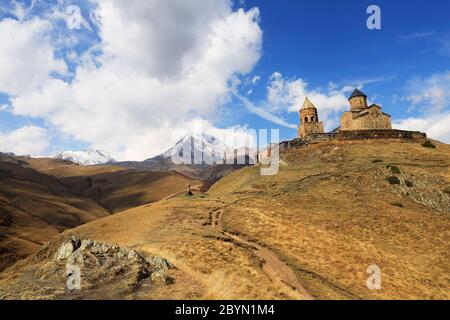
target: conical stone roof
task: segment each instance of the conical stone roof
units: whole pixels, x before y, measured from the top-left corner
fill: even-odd
[[[355,89],[352,94],[349,98],[348,100],[350,100],[355,97],[363,97],[367,98],[367,97],[364,93],[359,90],[360,89],[355,88]]]
[[[306,109],[311,108],[316,109],[316,108],[312,102],[307,98],[309,97],[306,97],[304,102],[301,108],[302,109]]]

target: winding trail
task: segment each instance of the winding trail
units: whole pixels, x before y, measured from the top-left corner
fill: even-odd
[[[254,253],[258,256],[261,262],[261,269],[272,282],[277,283],[281,286],[293,291],[299,295],[303,300],[314,300],[313,296],[304,288],[297,278],[293,270],[284,262],[271,250],[247,239],[241,236],[230,233],[225,230],[222,225],[222,209],[218,208],[210,213],[209,225],[213,228],[232,239],[235,243],[243,245],[252,249]]]

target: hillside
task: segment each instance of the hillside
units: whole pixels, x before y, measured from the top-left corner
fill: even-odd
[[[30,254],[52,238],[56,236],[63,230],[109,215],[109,212],[94,201],[86,197],[75,194],[65,185],[57,179],[38,172],[25,166],[11,162],[0,162],[0,270],[17,260]]]
[[[174,194],[186,192],[189,183],[193,190],[203,190],[203,182],[190,179],[179,173],[172,171],[142,171],[128,170],[113,166],[73,167],[60,167],[48,171],[47,174],[56,177],[64,183],[69,186],[72,191],[76,193],[92,199],[104,207],[112,212],[119,212],[134,207],[149,203],[158,201]]]
[[[64,290],[64,282],[50,282],[46,293],[35,285],[36,275],[43,281],[56,277],[51,271],[53,255],[69,234],[75,234],[82,239],[91,239],[137,250],[144,257],[163,256],[177,267],[167,271],[171,281],[162,286],[140,286],[141,282],[113,293],[85,288],[76,294],[78,298],[191,299],[202,298],[229,299],[450,299],[450,275],[448,251],[450,243],[450,146],[438,143],[436,149],[424,148],[419,142],[379,141],[326,142],[283,152],[280,171],[276,176],[260,176],[258,167],[246,167],[221,179],[206,193],[188,197],[183,195],[131,209],[86,224],[66,232],[60,240],[56,240],[39,254],[26,259],[0,274],[0,293],[6,298],[74,298]],[[367,267],[374,264],[382,269],[382,290],[367,290]],[[117,281],[113,284],[125,288],[124,282]],[[98,281],[93,287],[102,288]]]
[[[203,182],[189,178],[175,171],[138,171],[114,165],[101,165],[89,166],[79,165],[66,160],[47,158],[32,158],[18,157],[19,161],[23,164],[40,172],[56,179],[76,194],[92,199],[111,213],[117,212],[141,205],[157,201],[177,193],[182,193],[186,191],[189,184],[193,190],[203,190],[207,187]]]
[[[192,185],[194,190],[202,187],[202,183],[191,180],[177,173],[171,172],[137,172],[114,166],[81,166],[68,161],[56,159],[36,159],[3,155],[0,161],[0,249],[0,270],[38,250],[44,243],[57,236],[62,231],[111,214],[118,211],[160,200],[178,192],[185,192],[188,184]]]

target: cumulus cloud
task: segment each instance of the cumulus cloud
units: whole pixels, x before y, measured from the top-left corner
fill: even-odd
[[[60,59],[56,59],[54,55],[54,49],[51,44],[48,34],[51,28],[51,23],[37,18],[30,20],[21,22],[13,19],[5,19],[0,21],[0,39],[2,39],[2,44],[0,47],[0,63],[1,67],[0,78],[0,92],[12,95],[20,95],[46,86],[51,79],[50,73],[65,73],[67,69],[65,62]]]
[[[333,84],[331,84],[326,92],[324,92],[319,89],[308,89],[309,84],[304,80],[300,78],[288,79],[284,77],[281,73],[276,72],[270,77],[267,89],[267,99],[272,110],[273,111],[287,110],[289,112],[298,112],[303,103],[306,96],[308,96],[324,114],[341,111],[348,107],[347,97],[343,94],[349,90],[345,87],[340,90]]]
[[[270,77],[266,88],[267,94],[266,100],[261,103],[261,107],[256,108],[255,106],[248,109],[253,109],[254,113],[269,121],[288,127],[293,127],[293,125],[288,123],[282,119],[282,115],[288,113],[299,112],[306,96],[318,107],[319,116],[324,123],[327,130],[334,129],[338,122],[338,113],[348,108],[348,101],[346,95],[350,87],[346,86],[339,89],[336,84],[330,83],[327,90],[315,89],[310,89],[308,82],[300,78],[285,78],[280,72],[274,72]]]
[[[434,74],[426,78],[418,78],[408,82],[407,89],[410,93],[405,99],[410,102],[414,108],[419,106],[422,110],[427,110],[427,112],[440,112],[450,106],[450,71],[446,71],[446,72]]]
[[[417,130],[425,132],[431,137],[449,143],[450,139],[450,71],[434,74],[428,77],[417,78],[408,82],[406,90],[410,93],[403,99],[411,103],[410,111],[415,109],[419,111],[422,115],[399,120],[394,123],[395,128],[410,130]]]
[[[98,1],[94,16],[99,18],[98,23],[100,43],[96,45],[95,50],[88,50],[76,58],[70,51],[71,59],[78,62],[72,82],[67,82],[47,76],[52,72],[63,72],[64,64],[54,58],[54,52],[45,38],[33,38],[47,26],[45,21],[37,20],[24,22],[6,21],[6,29],[8,23],[27,30],[30,36],[24,37],[37,45],[28,54],[42,53],[39,58],[30,57],[29,67],[31,71],[25,72],[26,66],[19,61],[11,61],[12,53],[22,50],[15,49],[6,54],[0,53],[0,61],[13,65],[0,81],[0,90],[14,95],[11,100],[12,112],[17,115],[40,117],[48,121],[59,131],[76,139],[87,142],[92,146],[110,151],[116,159],[126,159],[141,160],[162,151],[170,146],[167,138],[174,129],[187,124],[194,119],[200,118],[209,119],[227,98],[233,85],[231,80],[235,77],[249,73],[261,56],[262,31],[259,26],[259,9],[233,11],[228,0],[161,1],[157,0],[106,0]],[[27,73],[33,84],[25,87],[20,79],[15,85],[6,83],[7,73],[13,80],[20,78],[11,73],[18,71],[20,75]],[[33,23],[38,25],[31,28],[26,26]]]
[[[236,93],[237,94],[235,94],[237,98],[244,106],[247,110],[256,115],[262,118],[275,124],[283,126],[289,128],[296,128],[297,126],[286,121],[280,116],[278,116],[272,113],[265,109],[266,108],[256,106],[255,104],[245,97]]]
[[[429,116],[417,117],[412,117],[394,122],[393,126],[399,129],[426,132],[429,137],[448,143],[450,143],[450,113],[443,113]]]
[[[247,126],[240,126],[238,125],[226,128],[218,128],[214,126],[209,122],[202,119],[194,119],[184,126],[172,131],[171,138],[171,147],[181,138],[187,135],[200,135],[205,134],[216,137],[228,146],[232,146],[238,148],[247,147],[251,147],[255,148],[257,145],[257,133],[255,129],[250,128]]]
[[[18,155],[34,155],[44,153],[50,145],[49,138],[47,131],[43,128],[38,127],[34,126],[25,126],[11,132],[3,133],[0,132],[0,151],[7,152],[12,152]]]

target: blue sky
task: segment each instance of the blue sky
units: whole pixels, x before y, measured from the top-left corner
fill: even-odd
[[[373,101],[382,105],[385,111],[397,119],[421,116],[421,109],[417,108],[408,112],[411,102],[400,99],[411,94],[408,82],[450,70],[450,21],[448,17],[450,6],[449,1],[363,1],[359,0],[337,1],[282,1],[246,1],[246,7],[258,6],[261,11],[261,26],[264,31],[264,48],[262,57],[255,71],[265,80],[275,69],[287,77],[304,79],[313,87],[326,87],[328,82],[332,81],[339,85],[360,85],[364,82],[363,90]],[[382,30],[370,30],[366,28],[366,8],[371,4],[379,4],[382,14]],[[254,97],[263,98],[265,94],[264,86],[260,86]],[[298,121],[296,114],[290,114],[285,118],[294,124]],[[283,137],[287,138],[294,133],[283,129]]]
[[[198,122],[215,132],[235,131],[245,136],[245,128],[279,128],[282,140],[296,137],[299,109],[306,94],[314,102],[328,130],[338,126],[340,114],[347,109],[346,100],[353,87],[358,86],[369,96],[369,100],[382,106],[385,112],[391,114],[396,128],[426,131],[432,137],[450,143],[450,25],[448,17],[450,2],[442,0],[418,1],[366,1],[356,0],[260,1],[196,0],[187,3],[134,0],[126,7],[117,0],[100,2],[85,0],[76,1],[61,0],[57,1],[5,1],[0,4],[0,33],[6,37],[4,49],[0,49],[0,61],[9,67],[0,69],[0,151],[13,151],[17,153],[48,154],[64,150],[77,150],[91,147],[104,149],[117,158],[141,160],[163,151],[170,146],[172,130]],[[377,4],[381,10],[381,30],[369,30],[366,26],[367,6]]]

